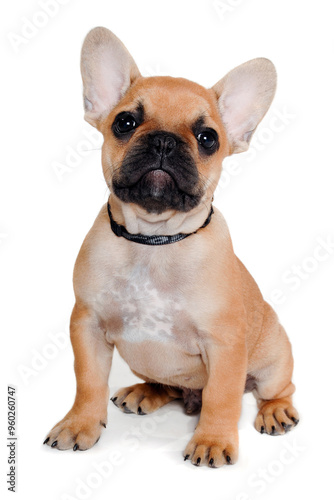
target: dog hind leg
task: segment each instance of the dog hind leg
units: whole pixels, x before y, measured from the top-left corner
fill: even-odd
[[[169,402],[182,397],[182,392],[175,388],[160,384],[147,382],[137,384],[127,387],[121,389],[116,392],[111,399],[114,404],[125,413],[136,413],[140,415],[144,415],[155,411]]]
[[[264,314],[264,318],[261,339],[256,349],[265,361],[265,366],[252,372],[256,380],[256,384],[253,393],[256,399],[259,410],[255,422],[255,428],[261,433],[266,433],[272,435],[276,435],[283,434],[298,424],[299,418],[297,410],[293,407],[292,400],[292,395],[295,390],[295,386],[291,381],[293,369],[293,359],[290,343],[283,327],[281,326],[275,313],[269,304],[265,303]]]

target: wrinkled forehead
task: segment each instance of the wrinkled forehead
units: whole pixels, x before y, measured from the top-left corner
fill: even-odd
[[[150,77],[148,78],[139,78],[133,85],[120,103],[122,110],[128,108],[131,110],[137,107],[142,107],[145,118],[145,122],[150,121],[154,122],[154,126],[163,129],[175,129],[179,126],[186,125],[191,127],[199,120],[205,121],[206,125],[211,126],[220,127],[221,122],[218,110],[217,101],[214,91],[203,87],[186,79],[169,77]]]

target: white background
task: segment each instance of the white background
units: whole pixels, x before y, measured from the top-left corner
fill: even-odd
[[[318,254],[319,241],[334,240],[333,215],[333,14],[330,1],[206,0],[126,0],[64,1],[53,17],[43,15],[39,0],[17,0],[2,7],[1,143],[0,226],[1,292],[1,490],[12,499],[6,489],[7,456],[6,441],[6,384],[17,386],[18,420],[18,478],[16,499],[128,498],[200,498],[240,500],[325,497],[332,495],[333,433],[333,291],[334,248],[325,246]],[[104,25],[116,33],[130,50],[144,75],[167,74],[186,77],[210,87],[233,67],[253,57],[266,56],[276,64],[279,87],[271,109],[255,134],[252,151],[225,162],[225,172],[214,201],[227,218],[236,252],[256,279],[266,298],[272,300],[293,344],[296,387],[295,404],[302,417],[298,428],[284,438],[257,434],[253,427],[256,410],[252,395],[245,396],[240,427],[240,460],[235,466],[214,470],[182,462],[182,452],[194,429],[198,418],[186,416],[180,404],[172,403],[151,416],[124,415],[110,403],[108,427],[98,444],[89,452],[60,452],[41,445],[48,431],[70,409],[75,393],[72,351],[68,341],[68,322],[74,299],[71,280],[74,262],[82,241],[108,194],[101,173],[99,145],[90,143],[89,152],[76,158],[75,169],[66,157],[85,138],[84,131],[94,130],[83,121],[79,59],[81,44],[86,33],[96,25]],[[110,380],[111,392],[136,380],[127,367],[116,355]],[[14,48],[13,35],[21,36],[28,20],[45,26],[36,28]],[[56,176],[55,165],[67,163],[66,173]],[[95,470],[105,461],[103,470],[105,477]],[[303,276],[292,281],[294,271]]]

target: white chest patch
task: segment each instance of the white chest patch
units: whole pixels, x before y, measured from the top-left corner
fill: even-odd
[[[132,273],[131,278],[117,283],[112,292],[112,300],[116,303],[123,321],[123,330],[122,337],[125,341],[132,342],[154,341],[167,342],[173,338],[173,327],[175,323],[175,317],[177,312],[181,311],[181,305],[173,298],[169,294],[159,291],[152,282],[145,269],[138,267]]]

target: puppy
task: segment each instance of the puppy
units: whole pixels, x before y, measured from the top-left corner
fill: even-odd
[[[274,65],[268,59],[254,59],[234,69],[209,90],[183,78],[161,77],[142,77],[132,57],[118,38],[105,28],[95,28],[87,35],[82,48],[81,65],[84,93],[85,119],[103,134],[102,161],[104,177],[110,192],[109,201],[101,210],[81,249],[75,265],[74,276],[75,304],[71,319],[70,332],[75,359],[77,391],[73,408],[48,434],[45,443],[59,449],[86,450],[95,444],[107,422],[107,409],[109,397],[108,380],[115,346],[134,373],[145,382],[118,390],[111,400],[120,410],[145,415],[178,398],[183,399],[188,413],[201,409],[199,422],[183,456],[194,464],[215,467],[235,463],[238,455],[238,425],[243,392],[252,390],[259,408],[255,423],[257,431],[271,435],[284,434],[298,423],[298,414],[291,402],[295,388],[292,382],[293,360],[289,340],[274,311],[264,300],[254,280],[234,253],[227,225],[221,213],[210,204],[221,173],[222,161],[226,156],[247,150],[253,133],[270,106],[277,85]]]

